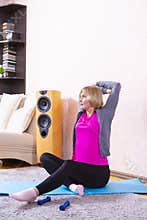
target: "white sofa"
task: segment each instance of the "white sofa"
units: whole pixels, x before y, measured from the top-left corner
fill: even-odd
[[[28,124],[27,125],[27,129],[23,129],[25,130],[20,132],[17,128],[15,132],[15,121],[16,121],[18,125],[20,120],[21,122],[22,116],[21,119],[17,118],[14,122],[12,119],[12,128],[14,127],[13,131],[8,130],[8,126],[10,129],[9,123],[12,118],[12,113],[7,124],[7,128],[0,130],[0,159],[16,159],[21,160],[33,165],[34,164],[36,164],[36,138],[35,119],[35,107],[33,113],[31,113],[31,119],[30,119]],[[22,100],[18,108],[14,111],[18,112],[17,111],[19,108],[18,114],[25,102],[24,103],[24,99]],[[1,109],[1,105],[0,107]]]

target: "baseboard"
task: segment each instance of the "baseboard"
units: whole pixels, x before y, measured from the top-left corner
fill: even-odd
[[[137,178],[142,182],[145,183],[147,182],[147,177],[143,176],[140,176],[131,174],[118,171],[114,170],[111,170],[110,175],[111,173],[111,177],[112,176],[124,179]]]

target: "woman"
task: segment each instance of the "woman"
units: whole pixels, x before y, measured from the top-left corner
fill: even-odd
[[[81,110],[78,114],[76,122],[74,127],[73,134],[73,154],[71,160],[63,160],[49,153],[45,153],[41,156],[40,160],[41,164],[46,170],[51,175],[40,184],[33,188],[27,189],[23,191],[15,193],[9,195],[9,197],[19,201],[32,201],[36,199],[40,195],[55,189],[63,184],[68,187],[72,191],[77,193],[77,194],[82,196],[84,193],[84,187],[95,188],[100,187],[104,187],[108,182],[110,177],[110,173],[108,161],[107,156],[111,155],[110,154],[110,141],[111,123],[115,112],[119,97],[120,87],[121,89],[120,83],[116,82],[105,81],[101,81],[96,83],[96,85],[84,87],[80,92],[79,97],[80,108]],[[105,105],[103,105],[103,94],[109,94],[108,98]]]

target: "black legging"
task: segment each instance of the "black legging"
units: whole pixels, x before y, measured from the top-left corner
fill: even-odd
[[[43,182],[36,186],[38,190],[40,195],[53,190],[57,188],[63,184],[68,187],[69,185],[73,183],[77,184],[81,184],[86,187],[92,188],[96,188],[105,186],[109,180],[110,174],[109,166],[107,165],[93,165],[74,161],[70,160],[63,160],[49,153],[44,153],[40,158],[41,166],[45,168],[48,173],[51,174],[48,178],[43,181]]]

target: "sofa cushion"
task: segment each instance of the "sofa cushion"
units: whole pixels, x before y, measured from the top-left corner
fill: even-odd
[[[13,108],[11,109],[16,110],[18,107],[20,102],[24,96],[24,94],[11,94],[3,93],[1,100],[1,104],[5,106],[6,107]]]
[[[20,102],[23,97],[23,94],[18,94],[18,95],[16,94],[12,95],[4,93],[2,96],[0,104],[0,130],[1,130],[5,129],[8,123],[10,117],[14,110],[16,110]]]
[[[25,132],[20,134],[16,133],[0,132],[0,159],[7,159],[11,158],[12,159],[16,159],[24,161],[30,164],[36,164],[36,144],[35,142],[36,140],[32,135]]]
[[[25,96],[25,100],[23,100],[24,102],[23,107],[20,108],[14,111],[13,112],[8,122],[6,129],[7,132],[17,133],[21,133],[25,131],[28,127],[29,126],[35,111],[36,99],[35,94],[33,93]]]
[[[24,132],[28,127],[31,121],[35,111],[35,108],[23,108],[25,107],[18,109],[13,112],[9,120],[6,130],[7,132],[20,133]]]
[[[7,132],[3,131],[5,132],[0,132],[0,147],[1,151],[5,150],[5,152],[7,148],[7,152],[9,152],[9,148],[14,148],[20,150],[18,151],[28,150],[26,149],[30,150],[29,149],[31,150],[32,146],[35,146],[35,138],[33,138],[33,136],[25,132],[20,134],[16,133],[11,133]]]
[[[23,107],[27,108],[31,107],[35,107],[36,105],[36,93],[32,93],[34,92],[27,94],[25,99],[24,106]]]

